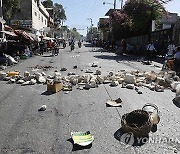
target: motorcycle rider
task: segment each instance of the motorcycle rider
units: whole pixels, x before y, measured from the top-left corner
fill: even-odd
[[[75,44],[73,40],[72,40],[70,45],[71,49],[71,51],[74,50],[75,46]]]

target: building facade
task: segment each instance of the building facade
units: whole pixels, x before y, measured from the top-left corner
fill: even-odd
[[[35,34],[42,35],[46,35],[50,30],[49,24],[50,25],[54,24],[53,23],[53,21],[48,12],[44,7],[41,2],[40,0],[22,0],[20,5],[20,10],[16,13],[13,16],[10,22],[12,28],[17,29],[23,29],[28,30]]]

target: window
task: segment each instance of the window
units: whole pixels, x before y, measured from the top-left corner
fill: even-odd
[[[37,12],[33,12],[35,13],[35,16],[37,16]]]
[[[46,19],[45,21],[45,26],[46,24]]]
[[[43,21],[43,16],[41,19],[42,23]]]
[[[40,13],[39,15],[39,21],[40,19]]]

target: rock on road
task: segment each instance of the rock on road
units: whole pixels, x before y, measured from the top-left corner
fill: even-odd
[[[179,109],[171,102],[175,94],[169,90],[159,93],[150,90],[146,88],[141,88],[143,94],[139,95],[133,90],[120,88],[122,86],[112,87],[108,85],[100,85],[99,87],[88,90],[80,90],[75,86],[72,91],[66,94],[62,91],[52,95],[46,95],[46,85],[41,84],[22,86],[15,84],[8,84],[4,81],[0,81],[0,141],[0,153],[5,154],[56,154],[68,154],[73,153],[82,154],[86,153],[95,154],[158,154],[167,154],[180,153],[180,144],[174,141],[168,142],[146,143],[140,146],[127,146],[119,142],[119,134],[121,126],[121,116],[136,109],[141,109],[145,103],[154,103],[159,107],[161,119],[156,132],[150,132],[149,137],[154,139],[177,138],[180,140],[179,131],[180,126]],[[74,72],[77,74],[84,74],[87,69],[97,70],[89,65],[96,62],[99,68],[105,76],[110,72],[117,72],[121,70],[140,70],[149,71],[153,70],[157,72],[160,71],[160,68],[141,64],[132,58],[125,56],[118,56],[113,53],[101,52],[97,47],[95,51],[90,47],[84,46],[80,49],[76,46],[75,50],[71,52],[69,47],[60,50],[60,55],[52,57],[47,53],[43,56],[38,56],[22,61],[16,65],[9,67],[4,71],[18,70],[22,73],[27,70],[32,74],[32,67],[39,65],[49,65],[53,67],[49,70],[45,71],[46,74],[53,75],[54,71],[64,67],[68,70],[62,73],[63,77],[69,72]],[[93,134],[95,139],[91,146],[85,149],[77,148],[73,148],[70,138],[71,131],[86,131],[88,130]],[[119,97],[123,100],[122,108],[108,108],[105,104],[107,99],[115,99]],[[38,112],[38,108],[45,104],[47,107],[47,111]],[[76,69],[72,69],[74,65],[78,65]]]

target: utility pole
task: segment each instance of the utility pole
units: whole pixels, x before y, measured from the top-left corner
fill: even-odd
[[[116,8],[116,0],[114,0],[114,11]]]
[[[123,7],[123,0],[121,0],[121,10]]]
[[[90,30],[91,34],[90,38],[91,36],[91,42],[93,38],[93,33],[92,29],[93,25],[92,22],[92,18],[88,18],[89,21],[90,19],[91,25],[91,29]]]

